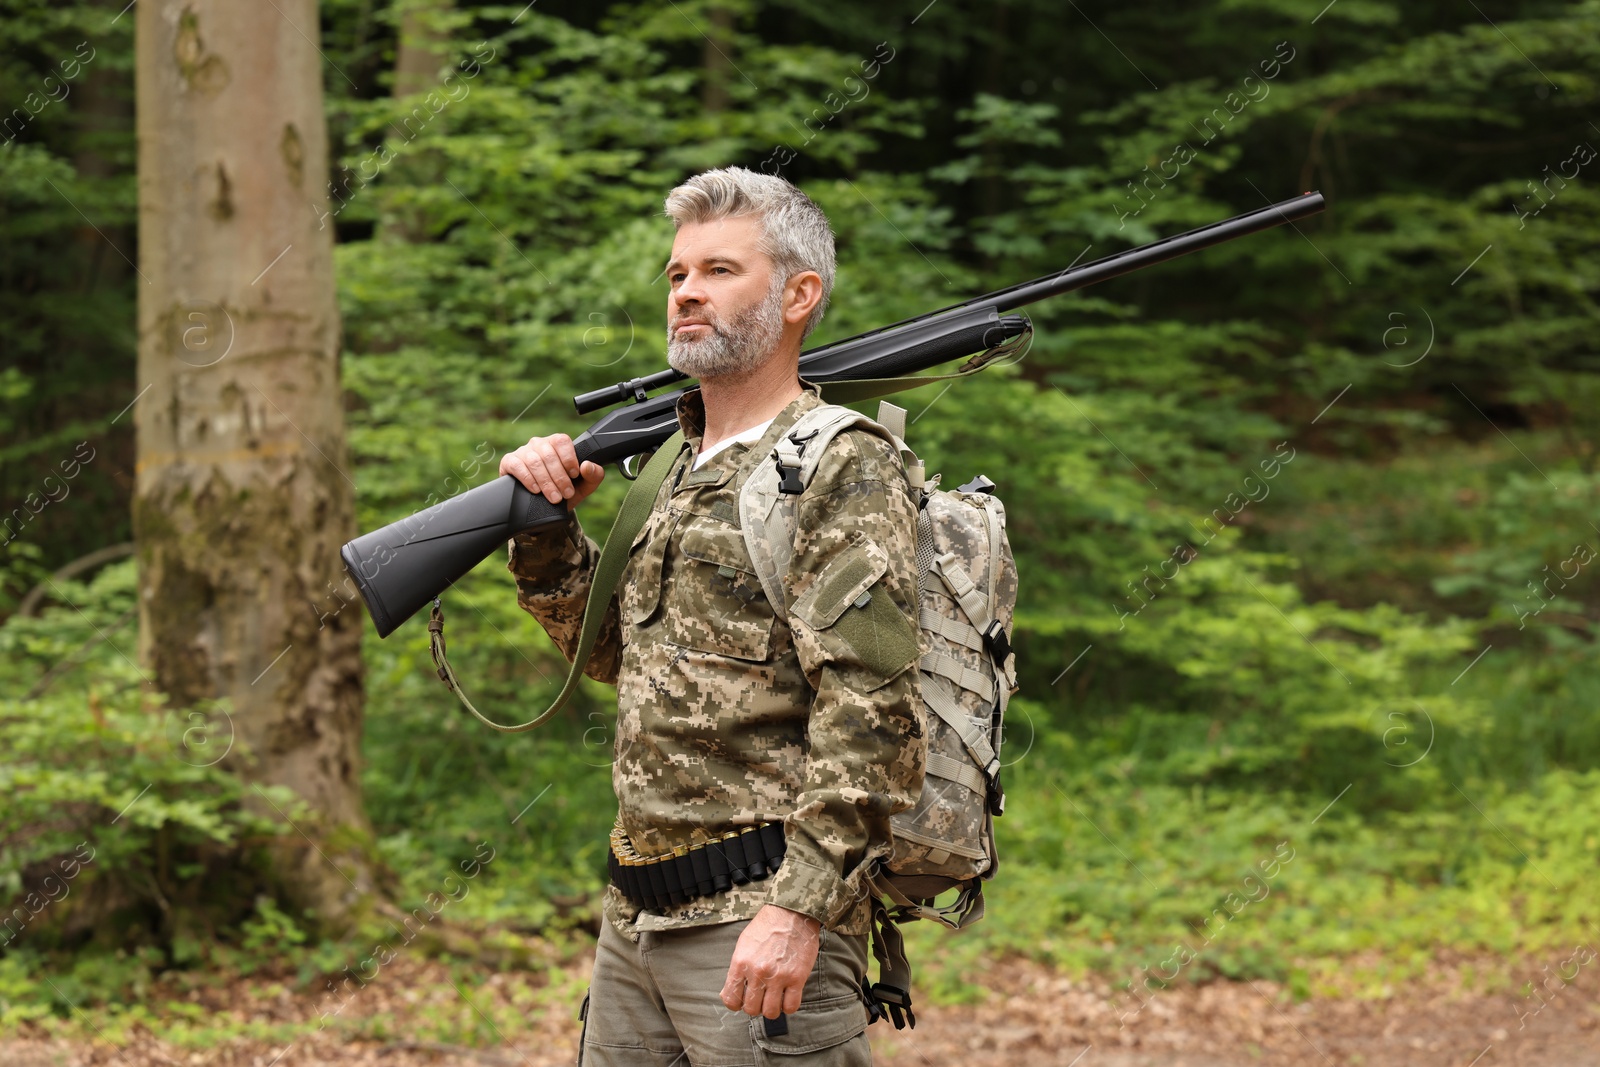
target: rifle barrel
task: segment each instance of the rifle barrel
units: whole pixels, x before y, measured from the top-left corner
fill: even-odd
[[[1123,251],[1047,277],[1027,281],[806,352],[802,360],[877,334],[966,308],[992,307],[999,311],[1018,308],[1241,237],[1316,214],[1325,208],[1325,197],[1317,190],[1285,201]]]
[[[1324,210],[1325,200],[1321,193],[1313,191],[1302,196],[1108,256],[1051,277],[1024,283],[994,292],[969,303],[992,304],[1002,310],[1021,306],[1100,282],[1117,276],[1256,232],[1299,220]]]
[[[1320,191],[1310,193],[1108,256],[1078,267],[1071,267],[1056,274],[1018,284],[801,353],[802,369],[843,349],[861,346],[862,341],[962,310],[988,308],[998,312],[1016,308],[1094,284],[1259,231],[1294,222],[1324,210],[1326,201]],[[680,372],[668,369],[640,378],[616,384],[573,397],[579,415],[627,401],[640,401],[650,390],[688,379]]]

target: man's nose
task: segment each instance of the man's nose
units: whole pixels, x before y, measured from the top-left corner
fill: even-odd
[[[705,297],[701,276],[696,272],[687,272],[684,279],[672,292],[672,299],[674,310],[687,305],[704,303]]]

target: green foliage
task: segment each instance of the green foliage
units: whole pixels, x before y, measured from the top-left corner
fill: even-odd
[[[0,319],[5,324],[4,367],[0,369],[0,486],[6,519],[33,493],[61,497],[61,462],[70,460],[78,443],[87,441],[100,456],[66,484],[74,506],[53,504],[29,520],[28,539],[44,547],[55,565],[127,536],[127,486],[118,482],[104,456],[117,449],[131,449],[131,419],[111,426],[113,417],[134,397],[135,227],[134,138],[132,128],[132,17],[113,21],[116,12],[94,3],[9,0],[0,7],[0,150]],[[15,535],[13,522],[0,543]]]
[[[241,947],[248,952],[258,952],[271,949],[285,949],[303,944],[306,940],[306,934],[291,916],[282,911],[268,896],[257,899],[256,915],[244,921],[240,927],[243,937]]]
[[[7,754],[0,766],[0,887],[6,903],[0,994],[0,1015],[14,1021],[85,1000],[140,996],[159,969],[213,958],[217,932],[245,919],[254,890],[274,885],[259,848],[286,828],[248,803],[242,781],[218,764],[233,742],[225,707],[195,708],[178,716],[150,691],[133,657],[134,567],[128,561],[107,567],[88,581],[57,581],[37,617],[14,615],[0,626],[0,749]],[[243,929],[245,950],[276,953],[297,940],[291,920],[265,901]],[[268,791],[274,803],[299,814],[303,805],[286,789]],[[65,971],[49,960],[68,952]],[[39,973],[54,973],[54,987],[40,981]]]

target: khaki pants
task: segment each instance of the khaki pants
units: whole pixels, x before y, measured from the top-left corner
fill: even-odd
[[[774,1028],[763,1018],[730,1011],[719,1000],[734,948],[748,921],[642,934],[636,945],[603,920],[589,993],[586,999],[579,1067],[869,1067],[872,1058],[865,1030],[868,1016],[859,989],[867,967],[868,937],[840,935],[824,929],[817,963],[803,991],[801,1007]]]

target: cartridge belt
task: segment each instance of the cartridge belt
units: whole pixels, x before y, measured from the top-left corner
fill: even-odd
[[[622,827],[612,829],[608,863],[610,880],[624,896],[641,909],[660,912],[664,908],[726,891],[731,887],[765,879],[778,867],[786,849],[782,823],[765,822],[727,832],[717,839],[690,846],[676,846],[671,852],[647,858],[637,854]]]

